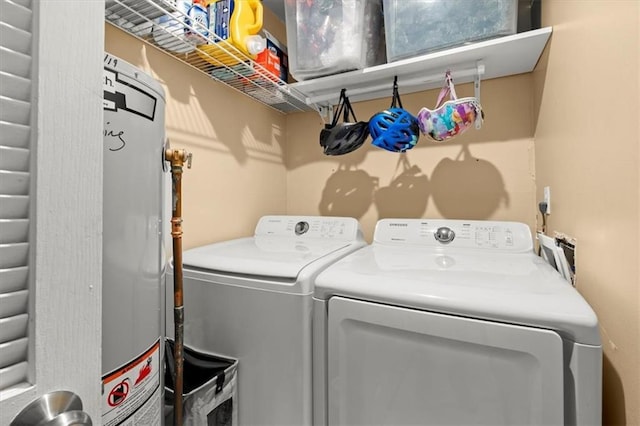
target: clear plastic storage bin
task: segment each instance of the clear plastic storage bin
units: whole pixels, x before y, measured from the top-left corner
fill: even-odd
[[[299,81],[372,66],[386,62],[384,38],[384,16],[382,10],[382,0],[286,0],[285,7],[288,51],[289,55],[289,70],[292,76]]]
[[[387,57],[390,62],[468,43],[516,33],[517,25],[518,0],[384,0],[384,11]]]

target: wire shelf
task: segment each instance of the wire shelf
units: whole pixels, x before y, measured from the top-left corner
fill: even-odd
[[[315,106],[307,104],[303,95],[275,76],[242,52],[216,35],[212,33],[201,23],[175,8],[175,0],[106,0],[105,21],[150,44],[210,77],[263,104],[282,113],[318,110]]]

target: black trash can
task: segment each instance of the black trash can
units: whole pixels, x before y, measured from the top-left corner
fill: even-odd
[[[200,352],[184,346],[184,357],[183,402],[184,426],[237,426],[237,415],[238,411],[237,402],[237,360]],[[170,426],[174,424],[174,382],[173,378],[175,372],[174,341],[166,338],[165,345],[165,384],[164,411],[165,425]]]

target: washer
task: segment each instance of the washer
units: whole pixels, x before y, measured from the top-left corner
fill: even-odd
[[[314,298],[314,421],[316,425],[534,425],[594,425],[601,423],[601,375],[602,351],[596,315],[579,293],[542,259],[534,254],[530,229],[524,224],[511,222],[407,219],[385,219],[377,223],[372,244],[336,262],[317,277]]]
[[[288,216],[265,216],[259,220],[253,237],[217,243],[184,251],[183,258],[185,324],[184,333],[185,345],[195,349],[238,359],[238,420],[240,425],[310,425],[312,421],[311,351],[312,337],[312,298],[314,278],[327,266],[366,244],[357,219],[340,217]],[[169,274],[167,285],[167,334],[173,334],[173,274]]]

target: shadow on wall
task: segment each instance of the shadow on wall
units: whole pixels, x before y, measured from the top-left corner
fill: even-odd
[[[486,160],[473,158],[466,143],[455,159],[445,158],[440,161],[432,172],[431,179],[416,165],[411,165],[406,154],[400,154],[394,176],[388,186],[379,187],[379,178],[371,176],[364,170],[350,169],[349,165],[341,164],[340,168],[329,177],[323,190],[319,206],[319,210],[322,215],[349,216],[361,219],[373,204],[378,212],[378,219],[398,217],[411,218],[420,218],[425,214],[430,194],[442,217],[453,219],[465,219],[471,216],[475,219],[489,219],[502,203],[509,204],[509,198],[501,174],[493,164]]]
[[[189,68],[172,66],[166,61],[173,61],[166,53],[147,48],[146,53],[150,66],[162,80],[168,89],[167,97],[171,97],[172,126],[166,127],[180,135],[185,140],[179,142],[207,149],[230,153],[239,164],[245,164],[250,158],[281,163],[284,149],[284,132],[268,115],[277,113],[221,84],[212,84],[211,78],[198,71]]]
[[[444,158],[437,165],[432,173],[431,180],[432,194],[435,205],[443,217],[451,219],[464,219],[469,217],[469,212],[473,211],[473,216],[478,219],[488,219],[498,208],[503,201],[508,208],[509,202],[509,196],[507,192],[500,172],[493,164],[486,160],[475,158],[470,153],[468,144],[464,144],[456,159]]]
[[[376,191],[374,201],[380,219],[385,218],[410,217],[420,217],[426,212],[429,193],[429,179],[417,165],[411,165],[405,153],[400,155],[395,174],[389,185]],[[400,167],[403,170],[398,174]]]
[[[624,391],[622,381],[606,353],[603,357],[603,425],[626,425],[626,415]]]
[[[348,166],[342,166],[329,177],[324,188],[319,206],[319,210],[322,215],[329,216],[342,216],[360,218],[367,212],[373,201],[374,194],[378,186],[378,178],[372,177],[363,170],[349,170]]]

